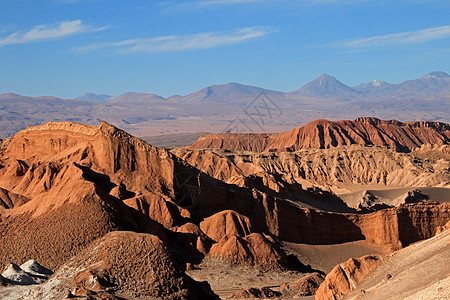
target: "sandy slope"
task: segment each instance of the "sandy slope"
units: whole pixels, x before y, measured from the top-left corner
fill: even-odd
[[[314,269],[320,270],[326,273],[330,272],[334,266],[353,257],[358,257],[371,254],[386,254],[390,252],[387,250],[365,241],[355,241],[357,242],[352,242],[330,245],[315,245],[292,243],[285,242],[283,243],[288,252],[293,253],[305,264],[309,264]]]
[[[351,207],[356,207],[364,196],[371,195],[377,199],[375,200],[388,205],[397,206],[404,202],[408,194],[414,193],[423,196],[426,200],[440,202],[450,202],[450,188],[432,187],[417,187],[389,188],[385,186],[378,189],[370,189],[344,194],[337,194],[342,199]]]
[[[345,298],[348,299],[450,299],[450,229],[441,234],[426,240],[397,251],[384,259],[382,263],[377,269],[367,280],[354,291]],[[387,280],[387,273],[393,276]],[[366,292],[361,294],[361,289]]]

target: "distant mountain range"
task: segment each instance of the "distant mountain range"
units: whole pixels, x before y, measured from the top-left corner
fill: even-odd
[[[86,93],[76,98],[78,100],[90,101],[95,102],[105,102],[112,98],[113,98],[113,96],[102,94]]]
[[[382,81],[376,80],[353,87],[344,84],[334,77],[326,74],[322,74],[317,78],[307,83],[299,89],[287,93],[236,83],[231,83],[209,86],[200,90],[184,96],[177,95],[166,98],[169,100],[198,102],[209,101],[213,102],[233,104],[242,104],[244,100],[253,99],[262,93],[274,98],[279,99],[286,97],[301,96],[315,98],[334,98],[342,100],[349,100],[373,98],[415,98],[440,95],[443,94],[450,94],[450,77],[447,73],[440,71],[436,71],[415,80],[410,80],[397,84],[392,84]],[[100,102],[111,101],[116,103],[120,101],[130,102],[134,103],[138,102],[166,100],[165,98],[154,94],[138,93],[129,93],[116,97],[87,93],[75,99],[82,100]]]
[[[382,81],[376,80],[353,87],[348,86],[342,83],[338,80],[330,75],[324,74],[295,91],[291,92],[293,94],[310,97],[327,98],[347,98],[347,100],[351,100],[355,98],[377,98],[381,97],[390,98],[416,98],[450,93],[450,76],[444,72],[433,72],[418,79],[406,81],[398,84],[392,84]]]
[[[176,100],[191,101],[211,101],[223,103],[242,103],[242,99],[253,99],[259,95],[259,94],[264,93],[271,97],[279,98],[284,96],[285,93],[252,86],[245,85],[237,83],[227,83],[229,84],[217,85],[209,86],[196,92],[190,94],[183,97],[178,96]]]
[[[326,74],[322,74],[321,76],[310,82],[306,84],[299,89],[291,92],[291,94],[304,96],[311,97],[324,98],[343,97],[347,98],[356,97],[361,95],[361,93],[354,89],[342,83],[334,77]]]
[[[418,79],[406,81],[399,84],[392,84],[377,80],[353,87],[347,86],[332,76],[324,74],[297,90],[288,93],[235,83],[210,86],[193,93],[183,96],[178,95],[165,98],[151,93],[126,93],[117,97],[87,93],[75,99],[63,99],[49,96],[39,97],[29,97],[10,93],[0,94],[0,138],[7,137],[28,126],[39,125],[49,121],[71,121],[93,125],[103,120],[128,131],[137,136],[146,136],[195,132],[220,132],[224,130],[235,132],[274,132],[287,131],[317,119],[341,120],[367,116],[405,121],[416,120],[450,122],[450,76],[443,72],[433,72]],[[263,92],[273,103],[263,100],[259,102],[257,98]]]

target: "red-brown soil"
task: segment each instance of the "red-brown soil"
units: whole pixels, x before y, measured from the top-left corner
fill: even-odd
[[[97,297],[101,299],[108,299],[105,297],[156,297],[162,299],[214,299],[218,298],[210,289],[208,284],[196,282],[184,273],[183,268],[175,260],[172,254],[158,237],[152,235],[129,232],[112,232],[97,240],[76,256],[59,268],[51,279],[41,286],[33,290],[27,297],[45,299],[61,299],[66,296],[73,297]]]

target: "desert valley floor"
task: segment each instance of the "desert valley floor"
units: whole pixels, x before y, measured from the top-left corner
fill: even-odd
[[[450,125],[442,122],[403,122],[365,117],[349,121],[318,120],[283,133],[238,134],[226,133],[197,135],[193,144],[170,149],[156,147],[105,122],[92,126],[69,122],[52,122],[28,128],[0,141],[0,299],[232,299],[255,298],[306,299],[450,299],[450,139]],[[184,142],[193,136],[183,135]]]

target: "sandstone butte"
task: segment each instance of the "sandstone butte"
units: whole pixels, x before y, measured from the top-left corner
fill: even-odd
[[[327,149],[345,145],[384,146],[403,152],[408,152],[425,144],[441,145],[450,143],[450,125],[438,122],[409,122],[403,123],[396,120],[385,121],[370,117],[361,117],[353,121],[345,120],[339,121],[317,120],[287,132],[274,134],[235,134],[223,133],[202,135],[199,140],[187,148],[194,149],[201,149],[208,148],[238,151],[269,152],[295,151],[306,148]]]
[[[405,204],[365,214],[357,212],[333,194],[316,189],[304,189],[301,185],[286,181],[275,174],[270,180],[281,187],[291,184],[290,193],[282,193],[283,189],[269,188],[257,178],[251,178],[240,186],[210,176],[165,149],[158,149],[102,121],[98,127],[69,123],[50,123],[20,131],[13,138],[1,141],[0,154],[0,265],[4,267],[11,262],[21,263],[32,258],[53,271],[65,280],[51,280],[37,293],[79,293],[84,297],[91,293],[117,295],[122,294],[161,296],[193,295],[200,290],[212,297],[216,297],[206,285],[190,281],[176,261],[189,264],[204,259],[259,268],[279,270],[292,268],[291,261],[280,245],[280,241],[311,244],[332,244],[363,240],[390,250],[399,249],[421,240],[431,238],[445,226],[449,219],[450,207],[448,203],[422,202]],[[154,264],[140,260],[144,246],[149,256],[161,252],[163,263],[170,267],[151,277],[132,280],[136,275],[129,267],[136,261],[140,269],[156,272]],[[153,290],[143,287],[140,280],[159,281],[163,287]],[[115,260],[123,261],[123,265],[114,265]],[[97,283],[90,280],[92,276],[99,279]],[[117,253],[109,253],[109,249],[117,249]],[[114,231],[126,231],[129,233],[110,233]],[[293,194],[302,196],[293,199]]]

